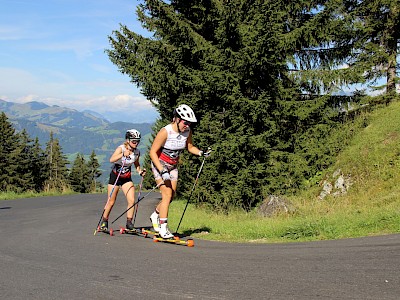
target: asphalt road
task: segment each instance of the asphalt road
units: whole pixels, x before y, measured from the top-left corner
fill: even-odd
[[[58,197],[47,197],[6,201],[0,201],[0,299],[204,299],[396,299],[400,299],[400,234],[334,241],[282,244],[242,244],[213,242],[194,239],[195,247],[180,246],[164,243],[154,243],[151,239],[117,233],[112,237],[102,233],[93,234],[106,200],[106,195],[74,195]],[[153,192],[140,203],[136,226],[150,226],[149,217],[159,194]],[[111,221],[126,209],[126,202],[121,194],[111,215]],[[124,224],[124,217],[113,226],[117,229]]]

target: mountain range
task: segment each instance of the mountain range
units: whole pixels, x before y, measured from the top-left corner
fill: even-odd
[[[77,153],[88,155],[94,150],[101,166],[102,172],[108,174],[110,164],[108,160],[109,156],[113,153],[117,146],[124,142],[126,130],[133,128],[141,132],[142,140],[139,146],[143,158],[148,146],[151,138],[152,128],[153,123],[110,122],[96,112],[86,111],[81,112],[76,110],[55,105],[51,106],[41,102],[34,101],[21,104],[7,101],[0,99],[0,111],[4,112],[17,131],[26,130],[32,139],[38,138],[43,149],[49,139],[51,131],[55,139],[56,137],[59,141],[63,152],[72,163]]]

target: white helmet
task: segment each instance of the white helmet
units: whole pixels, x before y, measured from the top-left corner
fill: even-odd
[[[140,132],[134,129],[129,129],[131,130],[127,130],[125,137],[127,139],[133,140],[140,141],[141,137],[141,136]]]
[[[182,119],[193,123],[196,122],[197,122],[197,120],[193,111],[189,106],[185,104],[181,104],[174,110],[174,114],[176,117],[176,115],[180,117]]]

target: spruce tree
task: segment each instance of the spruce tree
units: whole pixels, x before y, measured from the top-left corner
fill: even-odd
[[[2,136],[0,140],[0,190],[5,191],[15,191],[14,183],[19,175],[16,170],[17,168],[17,164],[20,163],[16,158],[16,152],[19,146],[18,137],[13,126],[4,112],[1,112],[0,117],[0,129]]]
[[[84,156],[82,154],[78,153],[73,163],[71,170],[69,174],[69,180],[71,187],[75,192],[84,193],[88,192],[90,187],[88,178],[89,176],[89,170],[86,164]]]
[[[100,183],[96,180],[102,175],[102,173],[99,169],[100,165],[97,158],[95,151],[93,150],[91,154],[87,163],[88,175],[87,179],[89,188],[88,192],[96,192],[97,190],[102,188]]]
[[[365,1],[347,0],[343,2],[343,14],[347,16],[353,20],[352,25],[356,33],[354,36],[354,46],[352,58],[349,62],[350,67],[358,69],[362,74],[366,81],[374,85],[379,78],[386,78],[386,93],[396,93],[396,82],[398,82],[398,76],[396,75],[398,68],[397,58],[400,50],[400,0],[383,0]]]
[[[31,163],[30,163],[32,171],[32,176],[34,184],[34,189],[38,192],[43,191],[44,187],[44,182],[46,181],[46,177],[47,171],[46,173],[47,166],[45,154],[43,150],[40,145],[38,137],[36,137],[32,146],[32,152]]]
[[[14,153],[13,158],[15,162],[17,162],[15,171],[18,176],[16,176],[13,184],[17,190],[17,191],[21,192],[25,191],[34,190],[34,182],[32,174],[33,169],[31,164],[32,160],[32,144],[33,140],[29,136],[26,130],[24,129],[19,133],[17,134],[18,140],[19,145]]]
[[[329,93],[353,84],[362,84],[382,90],[382,86],[374,87],[379,79],[386,78],[385,86],[388,93],[395,92],[395,85],[398,80],[396,73],[398,66],[396,59],[399,53],[400,33],[400,0],[384,0],[368,1],[348,0],[342,1],[330,0],[324,1],[309,2],[308,6],[291,3],[288,7],[289,16],[287,23],[288,28],[286,36],[282,41],[288,47],[297,46],[292,61],[294,74],[293,78],[301,81],[306,91]]]
[[[63,191],[69,187],[68,182],[68,169],[67,167],[68,161],[63,153],[60,145],[58,139],[54,138],[53,134],[51,131],[49,140],[46,145],[45,153],[46,157],[46,162],[48,165],[47,175],[47,179],[45,185],[45,190],[50,190],[54,189],[58,191]]]

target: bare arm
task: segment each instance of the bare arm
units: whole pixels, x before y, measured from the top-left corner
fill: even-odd
[[[163,169],[163,167],[160,162],[157,153],[164,145],[166,141],[168,136],[167,132],[165,128],[162,128],[158,133],[155,138],[152,144],[149,154],[150,158],[154,165],[159,171]]]
[[[189,152],[195,155],[200,155],[200,150],[196,147],[193,145],[192,138],[192,132],[190,132],[187,140],[187,148]]]
[[[118,147],[115,151],[110,158],[110,160],[108,160],[112,163],[116,163],[115,162],[122,158],[123,154],[122,152],[122,148],[120,147]]]
[[[136,160],[135,160],[134,164],[137,171],[139,175],[141,174],[142,170],[140,166],[139,160],[140,156],[140,154]]]
[[[128,149],[124,149],[126,150],[123,152],[121,147],[118,147],[115,151],[110,158],[110,162],[113,163],[114,163],[119,160],[124,156],[127,157],[133,153],[134,152]],[[136,163],[135,161],[135,165],[136,167]],[[140,163],[138,162],[137,162],[138,164]]]

